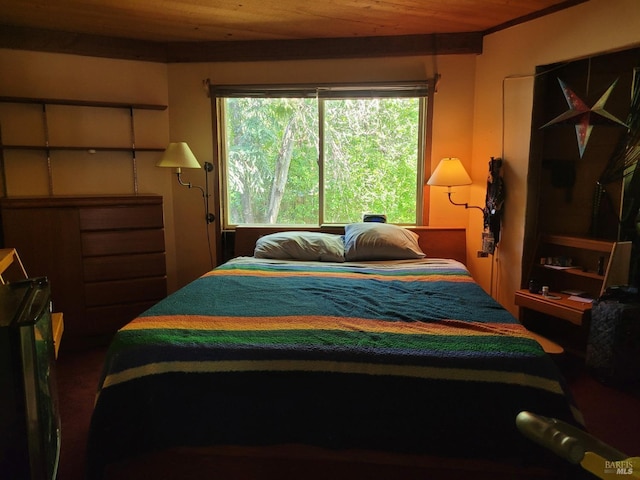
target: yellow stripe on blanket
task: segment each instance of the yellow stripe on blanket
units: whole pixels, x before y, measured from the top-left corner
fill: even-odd
[[[217,373],[240,372],[320,372],[354,374],[394,376],[422,378],[437,380],[447,380],[500,383],[525,386],[543,390],[560,395],[564,394],[559,382],[538,376],[519,372],[488,370],[478,370],[424,366],[378,364],[314,360],[227,360],[225,361],[175,361],[152,363],[108,375],[103,382],[102,390],[126,382],[145,376],[173,373]]]
[[[264,277],[321,277],[334,278],[357,279],[374,279],[383,281],[422,282],[428,282],[441,281],[470,283],[474,282],[473,278],[466,274],[445,274],[391,275],[354,272],[322,271],[269,271],[245,269],[236,269],[232,270],[216,269],[202,275],[203,277],[216,276],[241,276]]]
[[[176,315],[169,316],[157,316],[139,317],[121,329],[121,331],[162,329],[179,330],[222,330],[229,331],[324,330],[357,331],[377,333],[382,332],[391,333],[472,336],[506,336],[532,338],[529,332],[519,323],[508,324],[500,323],[474,323],[452,319],[432,322],[413,321],[415,322],[373,320],[364,318],[323,316],[287,316],[265,317]]]

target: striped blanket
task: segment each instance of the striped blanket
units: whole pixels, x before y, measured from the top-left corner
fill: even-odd
[[[519,411],[527,410],[578,424],[578,417],[555,366],[524,328],[474,282],[464,266],[455,261],[427,259],[419,261],[341,264],[237,258],[212,271],[173,294],[121,329],[110,345],[92,419],[88,449],[90,478],[99,478],[105,465],[132,455],[173,446],[305,444],[335,449],[356,448],[454,457],[515,458],[533,447],[517,433],[514,419]]]

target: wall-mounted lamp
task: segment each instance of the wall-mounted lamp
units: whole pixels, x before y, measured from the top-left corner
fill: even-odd
[[[214,214],[209,212],[209,182],[208,175],[213,169],[213,164],[209,162],[204,162],[205,178],[205,188],[193,185],[189,182],[183,182],[181,175],[181,168],[202,168],[186,142],[176,142],[169,144],[162,157],[156,166],[161,167],[171,167],[176,169],[177,179],[180,185],[190,188],[194,187],[199,189],[202,193],[205,205],[205,218],[207,223],[212,223],[215,219]]]
[[[426,184],[431,186],[448,187],[447,193],[450,203],[457,206],[464,206],[466,209],[471,208],[475,208],[484,212],[483,208],[465,203],[456,203],[451,198],[451,186],[458,186],[471,185],[472,181],[461,162],[458,158],[447,157],[442,159],[439,163]]]

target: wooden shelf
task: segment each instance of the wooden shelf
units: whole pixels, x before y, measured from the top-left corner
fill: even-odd
[[[611,251],[612,241],[570,236],[549,234],[542,234],[539,243],[542,244],[550,244],[586,250],[590,250],[608,253]]]
[[[540,267],[548,269],[553,270],[559,274],[574,275],[590,278],[601,281],[604,281],[604,275],[600,275],[595,272],[591,271],[587,271],[580,267],[574,267],[563,269],[555,269],[551,266],[545,265],[540,265]]]
[[[14,145],[0,144],[0,149],[44,151],[86,151],[90,150],[101,151],[124,151],[128,152],[137,151],[141,152],[145,151],[149,152],[153,151],[158,152],[166,150],[162,147],[134,147],[130,146],[114,147],[108,147],[100,146],[102,147],[88,146],[53,146],[31,145]]]
[[[568,321],[576,325],[582,325],[585,320],[590,314],[592,304],[569,299],[569,295],[555,292],[551,292],[550,295],[560,297],[560,299],[552,299],[539,294],[532,293],[525,289],[516,290],[515,297],[515,304],[521,307],[530,309]]]
[[[168,105],[118,102],[94,101],[90,101],[70,99],[33,98],[29,97],[22,97],[0,96],[0,103],[12,103],[35,104],[57,105],[74,106],[98,107],[103,108],[123,108],[130,109],[153,110],[166,110]]]

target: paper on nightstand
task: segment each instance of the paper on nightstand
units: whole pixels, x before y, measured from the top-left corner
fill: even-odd
[[[583,303],[592,303],[594,299],[588,298],[572,295],[568,297],[568,300],[571,300]]]

